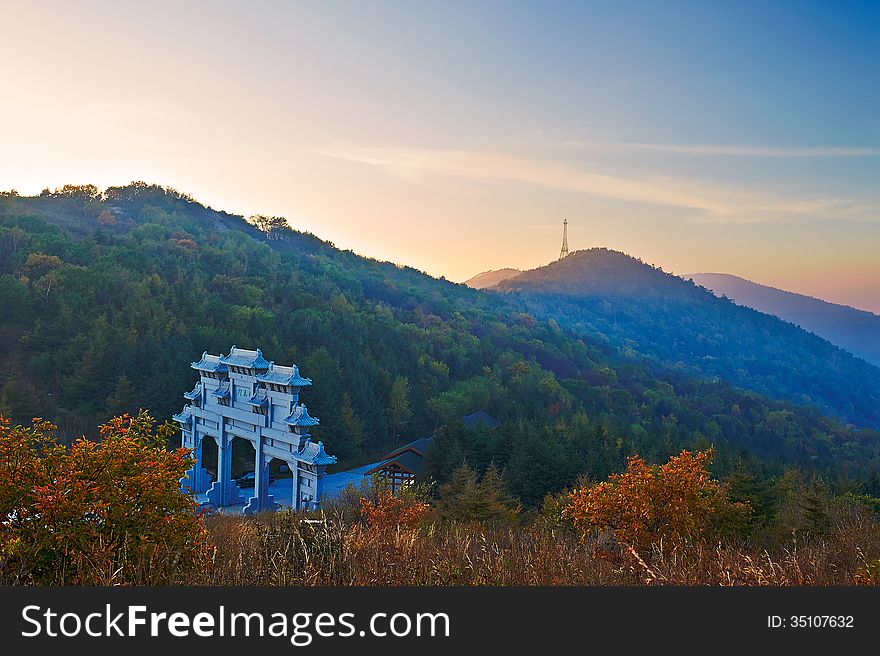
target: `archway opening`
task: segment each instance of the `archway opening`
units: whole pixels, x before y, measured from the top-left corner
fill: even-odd
[[[270,494],[273,495],[275,503],[285,507],[291,506],[292,502],[292,484],[293,480],[290,466],[285,461],[275,458],[271,458],[269,462],[270,488]]]
[[[201,439],[202,459],[202,466],[207,472],[210,478],[210,482],[217,481],[218,453],[218,448],[215,439],[209,436],[205,436]]]
[[[251,494],[255,485],[255,462],[256,452],[253,444],[248,440],[240,437],[234,436],[232,440],[232,457],[231,476],[238,484],[243,496],[247,497]]]

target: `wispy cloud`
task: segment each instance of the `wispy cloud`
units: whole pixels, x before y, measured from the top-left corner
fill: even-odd
[[[664,153],[705,156],[720,156],[772,158],[823,158],[846,157],[880,157],[880,148],[838,146],[792,147],[722,145],[705,144],[701,145],[686,145],[634,142],[601,142],[572,140],[564,143],[569,147],[598,151],[652,151]]]
[[[858,212],[865,208],[847,198],[809,198],[791,197],[753,186],[725,185],[696,179],[666,176],[627,177],[616,174],[585,169],[574,163],[507,155],[477,150],[361,147],[337,143],[317,150],[321,155],[374,166],[403,179],[424,179],[427,175],[485,182],[512,182],[595,195],[631,202],[685,208],[699,212],[701,220],[755,222],[778,219],[786,215],[827,217]]]

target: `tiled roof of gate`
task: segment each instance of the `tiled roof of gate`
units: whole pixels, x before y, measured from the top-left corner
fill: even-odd
[[[241,349],[233,346],[228,355],[219,357],[222,364],[253,369],[268,369],[270,364],[263,356],[260,349],[253,350]]]
[[[326,453],[322,442],[315,443],[310,440],[307,440],[300,451],[296,455],[297,460],[311,464],[320,465],[329,465],[337,462],[336,456],[331,456]]]
[[[212,395],[216,397],[221,399],[230,397],[230,391],[228,383],[226,384],[221,384],[220,387],[212,391]]]
[[[184,425],[189,425],[192,420],[192,415],[185,410],[180,413],[172,415],[173,420],[180,423]]]
[[[301,377],[296,364],[290,367],[277,365],[270,362],[269,370],[265,373],[257,375],[257,382],[299,387],[312,385],[312,379]]]
[[[293,413],[286,419],[286,422],[291,425],[298,426],[313,426],[318,425],[320,420],[317,418],[309,415],[305,404],[301,404],[294,407]]]
[[[195,387],[192,391],[184,393],[183,397],[189,400],[193,400],[197,398],[201,391],[201,384],[197,383]]]
[[[200,361],[191,363],[191,367],[197,370],[209,372],[227,372],[227,366],[221,362],[220,356],[208,354],[205,350]]]

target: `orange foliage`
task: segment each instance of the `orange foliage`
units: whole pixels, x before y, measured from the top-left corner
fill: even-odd
[[[105,209],[99,215],[97,221],[102,225],[116,225],[117,221],[114,215],[111,211]]]
[[[0,526],[0,571],[13,582],[57,584],[121,584],[141,582],[148,573],[153,578],[166,565],[169,582],[185,582],[188,574],[203,571],[209,561],[206,533],[191,499],[180,492],[179,481],[192,462],[187,449],[169,451],[164,448],[169,429],[158,427],[146,412],[136,417],[117,417],[100,427],[101,442],[78,439],[69,450],[63,448],[48,434],[55,427],[37,419],[30,428],[10,427],[8,420],[0,420],[0,516],[10,518]]]
[[[192,239],[183,237],[184,238],[177,238],[171,239],[176,246],[185,250],[197,250],[198,246],[196,242]]]
[[[640,456],[630,457],[626,472],[610,476],[608,481],[589,487],[581,487],[571,494],[564,514],[571,519],[583,538],[596,531],[609,531],[618,543],[640,550],[646,550],[662,540],[692,541],[715,535],[733,525],[750,511],[749,506],[729,501],[726,485],[712,479],[707,468],[716,453],[711,449],[703,452],[683,451],[661,466],[648,466]]]
[[[428,504],[420,501],[407,499],[394,495],[389,490],[379,492],[376,503],[363,498],[360,499],[361,513],[371,532],[377,533],[400,527],[407,528],[416,528],[424,519],[430,508]]]

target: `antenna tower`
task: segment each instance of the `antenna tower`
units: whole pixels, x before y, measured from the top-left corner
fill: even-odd
[[[562,245],[559,257],[559,261],[569,255],[569,251],[567,235],[567,217],[563,224],[563,236]]]

